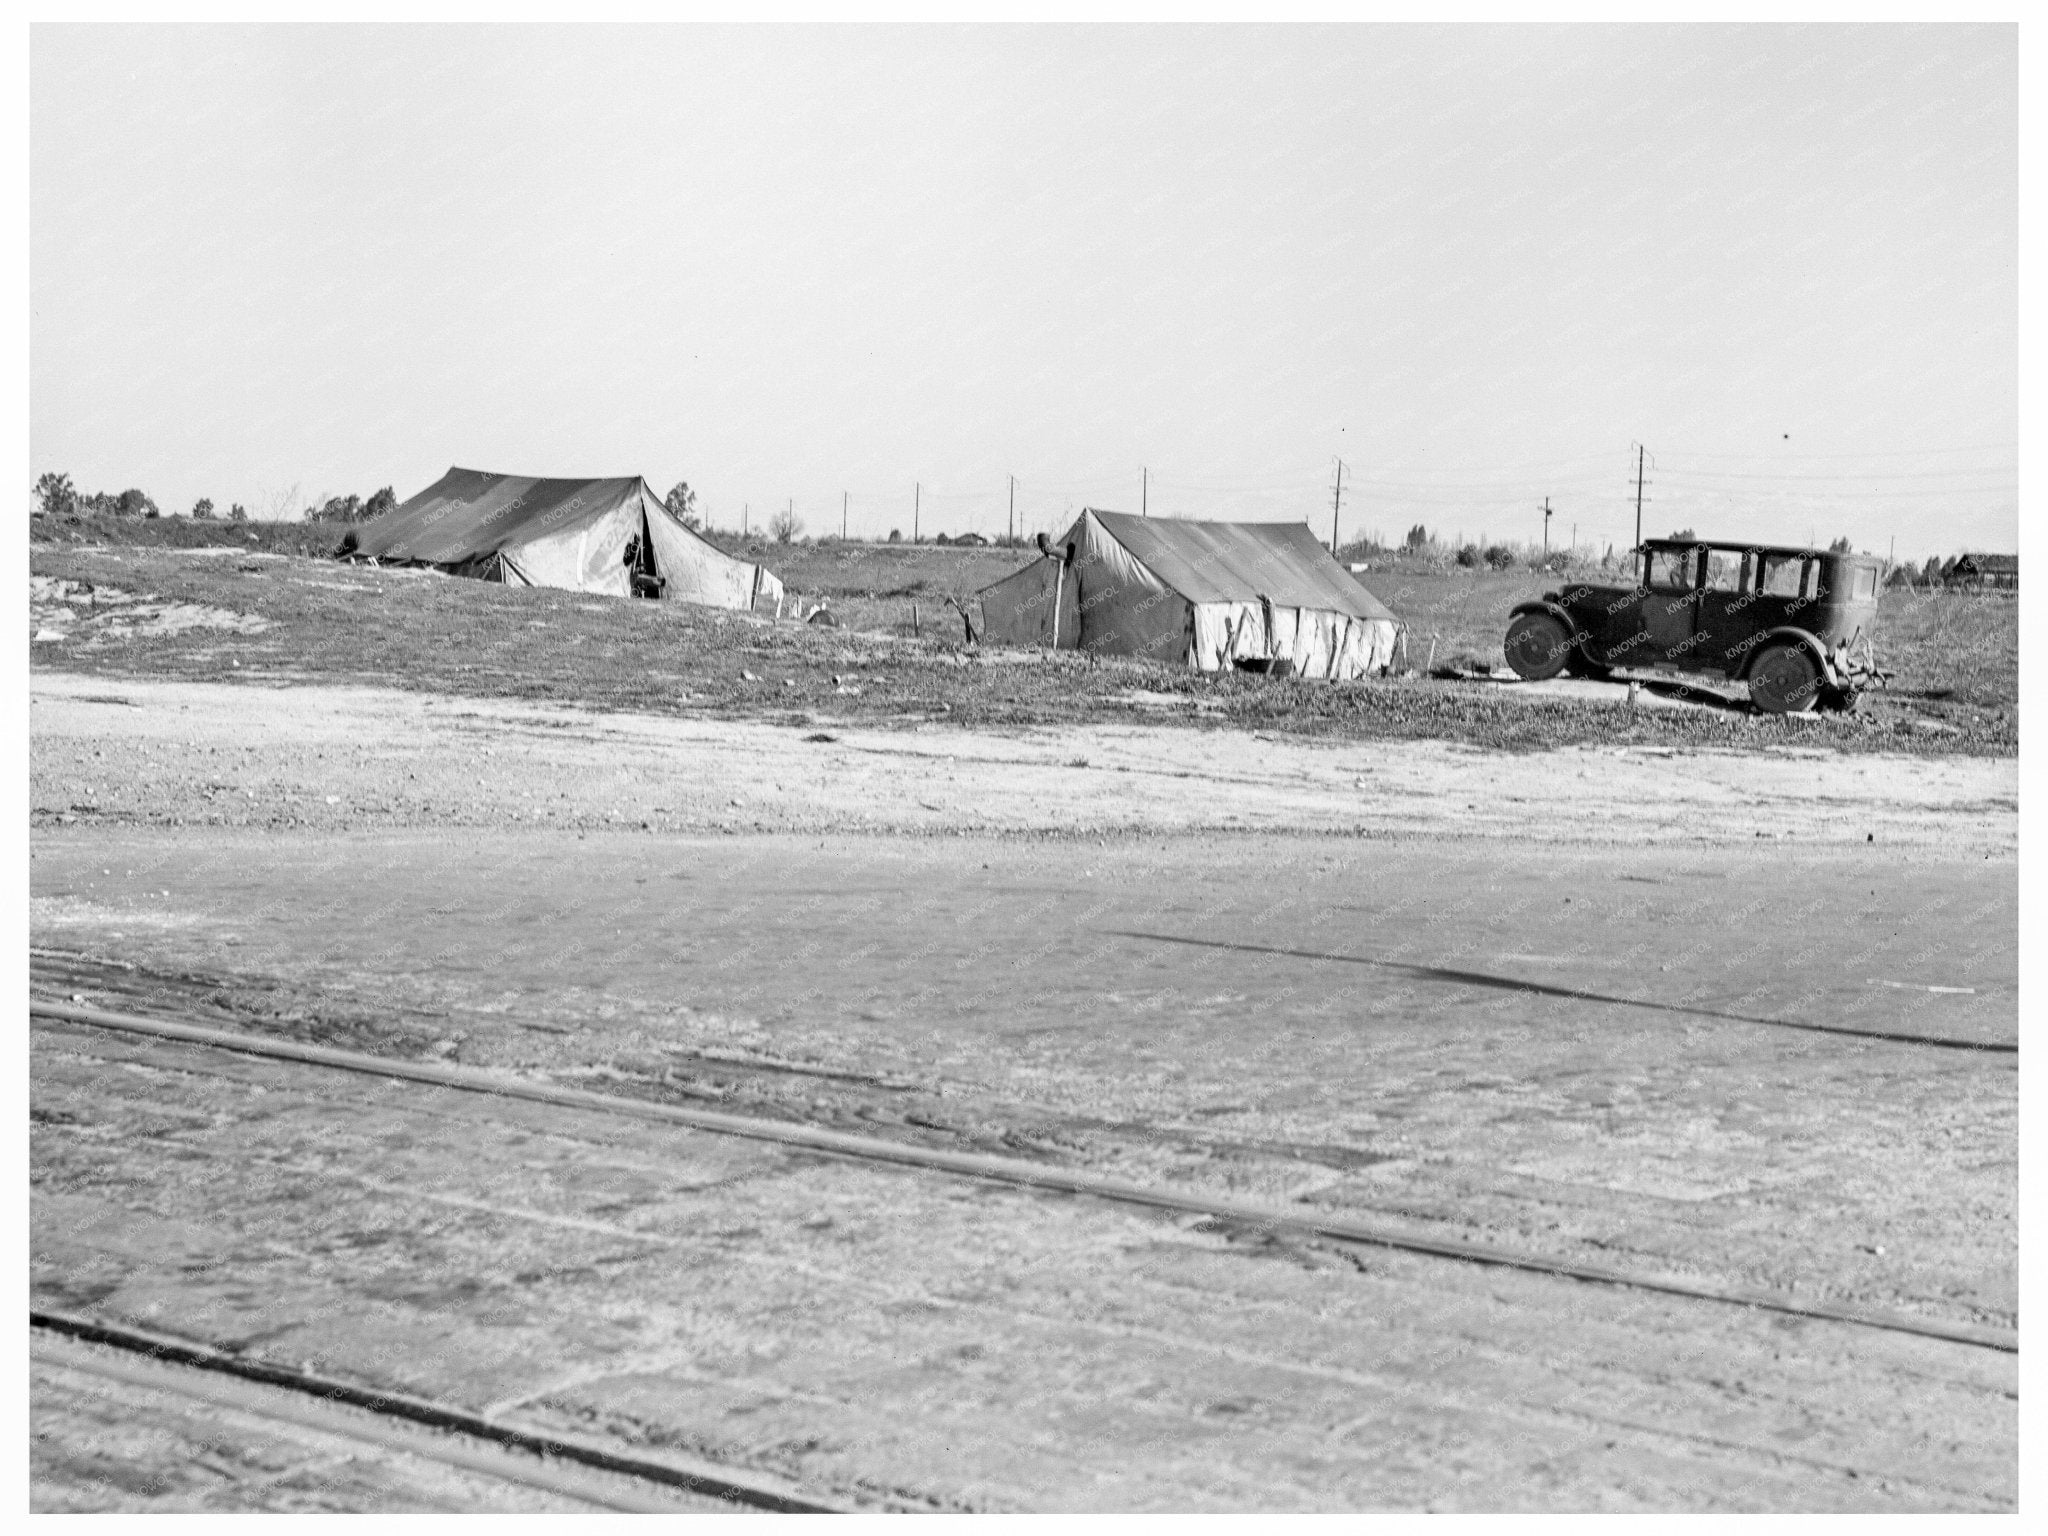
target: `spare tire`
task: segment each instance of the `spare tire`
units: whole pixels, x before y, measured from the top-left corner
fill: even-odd
[[[1557,676],[1565,667],[1572,651],[1572,640],[1564,624],[1552,614],[1538,610],[1515,615],[1508,628],[1503,647],[1509,667],[1524,680],[1544,680]]]

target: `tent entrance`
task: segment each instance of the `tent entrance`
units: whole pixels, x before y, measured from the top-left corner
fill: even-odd
[[[667,585],[666,578],[657,570],[652,543],[643,510],[639,531],[631,537],[624,553],[623,562],[628,572],[631,595],[640,598],[661,599]]]

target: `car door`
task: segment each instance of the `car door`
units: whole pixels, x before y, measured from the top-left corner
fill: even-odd
[[[1765,551],[1758,557],[1751,581],[1754,597],[1748,612],[1750,632],[1758,633],[1787,624],[1807,625],[1811,620],[1811,611],[1818,588],[1818,561],[1801,552]]]
[[[1697,615],[1696,642],[1692,653],[1699,665],[1727,672],[1748,653],[1743,641],[1755,628],[1755,598],[1751,590],[1756,560],[1746,551],[1710,548],[1705,551]]]
[[[1687,663],[1694,647],[1698,612],[1698,577],[1701,549],[1691,548],[1656,548],[1651,551],[1641,611],[1645,643],[1638,664]]]

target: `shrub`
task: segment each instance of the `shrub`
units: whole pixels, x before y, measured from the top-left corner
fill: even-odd
[[[1516,563],[1516,555],[1509,546],[1496,544],[1487,548],[1484,553],[1484,560],[1489,567],[1498,570],[1506,569]]]
[[[210,499],[201,497],[194,505],[191,512],[191,517],[196,521],[202,521],[213,520],[215,513],[214,503]]]
[[[80,497],[67,474],[48,472],[39,477],[35,484],[33,493],[42,512],[48,515],[70,514],[78,509]]]
[[[701,520],[698,512],[696,495],[686,482],[679,482],[669,490],[664,498],[664,505],[668,511],[688,528],[698,530],[701,526]]]
[[[1481,562],[1481,555],[1477,546],[1472,544],[1466,544],[1458,550],[1456,557],[1457,564],[1462,567],[1477,567]]]
[[[304,512],[305,521],[336,522],[346,524],[358,522],[362,517],[362,504],[358,496],[351,494],[345,497],[331,497],[319,508],[308,507]]]

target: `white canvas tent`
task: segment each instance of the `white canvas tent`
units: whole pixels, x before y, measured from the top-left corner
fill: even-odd
[[[340,550],[343,557],[428,566],[485,580],[626,596],[638,594],[726,608],[780,607],[783,585],[766,567],[728,555],[674,518],[642,477],[587,480],[527,478],[452,468],[440,480],[393,510],[351,532]]]
[[[988,643],[1045,646],[1151,658],[1212,672],[1242,665],[1341,681],[1389,667],[1400,626],[1396,618],[1329,555],[1305,524],[1203,522],[1087,510],[1041,559],[979,593],[983,637]]]

